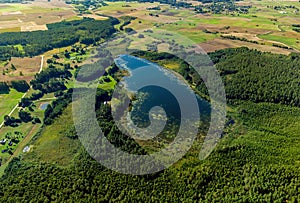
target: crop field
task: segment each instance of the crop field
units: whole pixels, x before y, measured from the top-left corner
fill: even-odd
[[[68,19],[77,15],[72,11],[72,7],[66,4],[61,1],[55,0],[47,3],[46,1],[42,2],[36,1],[31,3],[25,4],[5,4],[0,7],[0,32],[9,32],[24,31],[45,30],[47,29],[46,24],[60,21],[64,19]]]
[[[115,17],[128,16],[132,16],[137,17],[127,27],[132,28],[140,33],[142,30],[151,29],[155,30],[160,29],[183,35],[197,43],[204,46],[203,49],[207,51],[214,51],[219,49],[244,46],[257,49],[262,51],[285,54],[292,52],[299,52],[300,48],[299,42],[300,34],[292,30],[292,25],[299,23],[299,12],[295,9],[299,7],[299,3],[294,1],[249,1],[248,0],[237,3],[241,5],[252,5],[247,14],[240,14],[236,13],[226,14],[197,14],[192,10],[181,8],[176,9],[164,4],[152,3],[145,3],[141,4],[129,2],[109,2],[108,6],[98,9],[97,13],[101,14],[110,15]],[[236,40],[222,38],[221,35],[228,35],[237,36],[246,40]],[[143,41],[150,43],[159,37],[148,36]],[[138,42],[132,42],[134,46],[144,47],[139,43],[143,40],[137,38]],[[159,5],[162,10],[147,10],[147,8],[158,6]],[[273,44],[281,45],[282,47],[273,47]],[[274,9],[275,6],[280,7],[280,9]],[[287,6],[295,6],[295,8],[290,8]],[[247,40],[256,42],[249,43]],[[291,49],[282,48],[287,47]]]

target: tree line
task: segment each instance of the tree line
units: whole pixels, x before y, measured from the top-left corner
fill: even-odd
[[[5,60],[11,57],[16,56],[16,57],[23,56],[33,56],[41,54],[44,52],[57,48],[69,46],[78,42],[89,45],[97,42],[101,39],[105,39],[111,36],[115,31],[114,25],[120,22],[116,19],[111,17],[106,20],[95,20],[91,18],[83,18],[82,20],[66,21],[51,24],[47,24],[48,30],[44,31],[22,32],[8,32],[0,34],[0,52],[2,57],[1,60]],[[23,49],[22,52],[16,48],[12,47],[14,45],[22,45]]]
[[[28,83],[24,80],[20,80],[16,81],[11,81],[10,83],[4,82],[0,82],[0,94],[8,94],[10,92],[10,88],[13,88],[19,92],[21,92],[25,93],[30,87]]]

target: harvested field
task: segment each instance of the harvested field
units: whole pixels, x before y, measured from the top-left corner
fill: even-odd
[[[72,7],[63,1],[53,0],[51,2],[45,1],[35,1],[31,3],[27,4],[9,4],[0,7],[0,32],[12,31],[28,31],[45,30],[47,29],[46,24],[57,22],[74,17],[76,15]]]
[[[29,58],[28,57],[24,58],[15,58],[13,57],[9,63],[4,66],[0,67],[0,72],[1,74],[0,81],[4,81],[21,80],[25,80],[28,82],[33,79],[34,75],[39,71],[41,62],[41,58],[42,57],[38,56],[37,57]],[[14,70],[12,67],[12,63],[15,68]],[[3,72],[5,72],[5,75],[3,75]]]
[[[34,22],[30,22],[32,23],[28,23],[30,24],[28,25],[21,26],[21,30],[22,32],[27,31],[31,31],[44,30],[48,30],[48,29],[46,25],[36,25],[36,23]]]

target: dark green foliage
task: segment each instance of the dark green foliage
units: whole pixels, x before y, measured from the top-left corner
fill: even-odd
[[[119,18],[124,21],[122,25],[120,26],[120,30],[124,30],[124,27],[130,24],[132,20],[135,20],[136,18],[137,17],[127,16],[123,16]]]
[[[252,6],[246,5],[240,5],[235,3],[235,1],[229,0],[198,0],[198,1],[203,3],[204,4],[194,6],[196,12],[199,13],[205,13],[210,12],[216,14],[225,13],[226,11],[227,15],[229,12],[233,14],[238,13],[244,14],[249,12],[249,8],[253,7]]]
[[[32,122],[33,124],[40,123],[41,123],[41,121],[38,117],[34,117],[36,118],[33,118]]]
[[[267,102],[278,103],[296,106],[300,106],[300,90],[299,86],[300,68],[300,58],[295,55],[288,56],[264,53],[246,48],[239,48],[235,49],[227,49],[215,52],[210,54],[213,61],[217,63],[217,67],[223,78],[225,84],[226,94],[228,99],[235,99],[248,100],[256,102]]]
[[[284,45],[273,43],[272,46],[281,48],[286,49],[293,49],[289,47]]]
[[[11,84],[12,88],[16,89],[18,92],[23,92],[23,93],[27,92],[30,87],[28,83],[24,80],[20,80],[16,81],[12,81]]]
[[[2,202],[20,202],[29,200],[33,202],[160,202],[276,202],[298,202],[300,198],[300,171],[299,162],[300,158],[299,121],[300,112],[299,108],[274,103],[297,105],[290,102],[298,99],[299,81],[299,65],[300,57],[297,53],[286,56],[263,53],[245,48],[223,50],[209,54],[215,63],[224,81],[229,100],[235,105],[231,105],[227,123],[223,138],[213,152],[207,159],[200,161],[198,155],[201,144],[198,139],[190,151],[176,164],[162,172],[143,176],[123,175],[105,168],[91,158],[83,148],[77,153],[69,166],[65,167],[58,166],[54,163],[45,163],[32,158],[30,154],[23,155],[23,159],[19,158],[14,158],[6,169],[5,173],[0,182],[0,197]],[[130,138],[122,134],[116,127],[111,115],[111,108],[102,102],[110,100],[113,93],[98,89],[96,97],[96,112],[99,124],[110,141],[116,146],[131,153],[144,154],[144,150],[140,147]],[[200,87],[202,82],[192,69],[185,63],[172,55],[164,53],[158,54],[147,52],[139,52],[141,56],[158,62],[167,59],[180,64],[177,71],[194,84],[201,93],[206,93]],[[49,118],[54,119],[62,109],[70,102],[70,92],[61,96],[58,101],[47,109]],[[78,139],[72,125],[70,131],[61,133],[71,139]],[[281,95],[291,95],[291,97],[283,97],[278,102],[274,99]],[[116,73],[116,66],[107,72]],[[242,100],[252,100],[256,103]],[[259,102],[268,101],[273,103]]]
[[[41,163],[28,163],[15,159],[11,162],[6,170],[6,174],[2,179],[0,183],[2,190],[0,194],[1,200],[6,201],[13,199],[16,201],[23,201],[29,199],[32,201],[57,201],[61,202],[74,201],[90,201],[97,200],[97,202],[185,202],[266,202],[283,202],[287,200],[291,201],[300,198],[298,190],[300,186],[299,178],[300,176],[299,169],[295,166],[258,165],[244,164],[238,165],[229,161],[237,158],[228,156],[233,154],[238,150],[246,150],[239,146],[230,148],[227,152],[221,150],[216,152],[216,157],[221,156],[222,164],[212,159],[208,162],[191,164],[187,163],[180,169],[173,167],[161,173],[145,176],[122,175],[104,168],[104,167],[94,161],[87,155],[83,151],[76,159],[73,165],[64,169],[51,164]]]
[[[21,120],[21,121],[26,123],[32,121],[33,119],[30,114],[30,113],[23,110],[20,110],[19,113],[18,113]]]
[[[73,76],[72,75],[67,69],[61,69],[53,67],[42,71],[42,72],[35,75],[35,79],[30,82],[30,83],[35,90],[39,90],[43,93],[49,93],[59,91],[66,90],[66,87],[63,81],[66,79],[68,79]]]
[[[24,107],[28,107],[32,105],[32,100],[30,98],[26,98],[26,96],[24,99],[23,97],[19,103],[19,107],[26,108]]]
[[[161,10],[160,6],[156,6],[154,7],[148,7],[147,10]]]
[[[12,56],[21,56],[23,55],[14,48],[8,46],[21,44],[23,47],[25,53],[24,56],[34,56],[50,50],[56,48],[65,47],[74,44],[78,42],[85,42],[89,41],[96,42],[101,39],[110,37],[115,31],[113,25],[117,24],[119,20],[112,18],[107,19],[109,20],[103,20],[99,21],[89,18],[84,18],[83,20],[79,20],[66,22],[65,21],[47,25],[48,29],[47,31],[19,32],[9,32],[0,34],[0,54],[3,58],[7,59]]]
[[[300,24],[293,24],[292,26],[292,30],[294,30],[296,32],[300,33]]]
[[[234,40],[243,41],[251,43],[258,44],[258,42],[253,40],[249,40],[245,38],[242,38],[230,35],[231,36],[221,35],[222,38]]]
[[[6,82],[0,82],[0,94],[8,94],[10,90],[9,87]]]
[[[22,121],[19,119],[13,118],[15,117],[11,117],[7,115],[5,116],[4,117],[4,125],[13,127],[17,127]]]
[[[54,119],[58,116],[62,114],[62,112],[72,100],[72,95],[73,89],[69,89],[69,90],[57,99],[47,106],[47,108],[44,113],[44,124],[48,125],[52,124]]]
[[[134,29],[130,28],[125,28],[124,31],[129,34],[135,34],[136,32]]]
[[[42,84],[36,84],[38,85],[34,86],[34,89],[37,89],[43,92],[44,93],[50,93],[58,91],[66,90],[67,89],[63,81],[61,81],[56,79],[52,79],[48,82],[46,82]]]
[[[296,32],[300,33],[300,28],[293,28],[292,30],[296,31]]]
[[[31,85],[35,86],[42,83],[48,82],[53,78],[65,78],[67,79],[71,77],[72,76],[70,72],[69,71],[65,69],[61,69],[57,68],[53,67],[55,68],[49,68],[45,70],[42,71],[42,72],[35,75],[35,78],[32,82],[31,80]]]
[[[29,99],[32,100],[37,100],[43,97],[44,95],[45,94],[41,91],[36,92],[38,93],[33,93],[30,97]]]

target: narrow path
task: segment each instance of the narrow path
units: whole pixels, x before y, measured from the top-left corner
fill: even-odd
[[[37,100],[40,101],[48,101],[51,100],[49,101],[54,100],[56,99],[56,97],[52,97],[50,98],[44,98]]]
[[[40,73],[43,69],[44,59],[44,55],[41,55],[41,63],[40,68],[38,73]],[[11,116],[18,107],[18,104],[15,105],[15,106],[8,115],[9,116]],[[27,92],[25,92],[21,98],[24,98],[32,87],[31,85]],[[0,125],[0,130],[4,125],[4,120]]]

